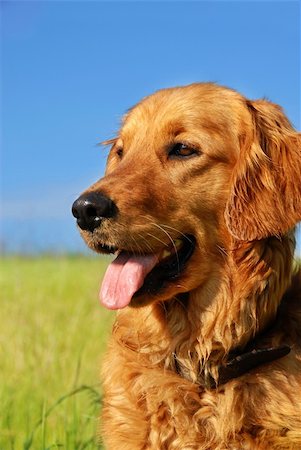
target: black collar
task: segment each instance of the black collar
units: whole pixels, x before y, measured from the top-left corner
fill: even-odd
[[[254,337],[245,347],[244,351],[236,349],[230,352],[227,359],[217,367],[217,379],[215,380],[208,370],[204,369],[200,370],[196,381],[202,388],[209,389],[215,389],[233,379],[237,378],[262,365],[279,359],[289,354],[291,350],[291,346],[284,344],[277,346],[267,347],[266,339],[267,335],[271,335],[271,333],[275,332],[278,326],[282,321],[281,316],[281,311],[285,302],[281,301],[275,319],[259,334]],[[174,354],[174,360],[176,371],[180,376],[189,379],[187,372],[178,359],[176,354]],[[183,302],[188,300],[188,293],[184,293],[181,299]]]
[[[264,338],[265,332],[249,342],[246,347],[244,352],[236,350],[229,353],[228,357],[225,362],[217,366],[217,380],[205,369],[200,370],[197,378],[196,383],[206,389],[215,389],[224,384],[247,373],[253,369],[264,364],[272,362],[289,354],[291,350],[290,346],[285,344],[271,347],[260,347],[260,338]],[[185,375],[185,369],[177,358],[177,354],[174,354],[174,360],[177,373],[185,378],[190,378]],[[275,323],[268,328],[269,333],[275,324]]]
[[[218,366],[218,377],[217,381],[208,373],[207,375],[203,370],[200,374],[198,381],[201,384],[207,389],[213,389],[222,385],[235,378],[237,378],[245,374],[251,370],[259,366],[273,361],[283,357],[290,353],[291,349],[288,345],[282,345],[282,346],[263,348],[256,348],[250,351],[238,355],[230,359],[223,365]]]

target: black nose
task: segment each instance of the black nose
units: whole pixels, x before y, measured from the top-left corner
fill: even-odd
[[[77,223],[81,229],[86,230],[92,231],[101,224],[102,219],[106,218],[110,218],[114,217],[117,211],[117,208],[115,204],[111,199],[100,193],[94,192],[81,195],[72,205],[72,212],[73,216],[77,219]]]

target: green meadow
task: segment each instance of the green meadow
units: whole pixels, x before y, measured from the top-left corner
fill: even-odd
[[[98,300],[99,285],[107,263],[107,259],[79,256],[42,256],[33,258],[17,257],[3,257],[0,262],[0,301],[1,321],[0,346],[0,450],[44,450],[49,449],[82,450],[102,449],[101,442],[97,438],[98,418],[101,407],[101,388],[99,382],[99,370],[108,335],[115,315],[100,306]]]

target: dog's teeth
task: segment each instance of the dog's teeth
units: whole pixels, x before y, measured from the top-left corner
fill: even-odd
[[[183,244],[183,241],[180,239],[176,239],[174,242],[177,249],[181,248]]]
[[[164,259],[168,258],[171,254],[171,252],[167,250],[164,250],[162,254],[162,259]]]
[[[161,256],[162,261],[164,259],[170,258],[169,257],[174,254],[182,247],[183,243],[181,239],[176,239],[172,247],[170,247],[170,250],[164,249]]]

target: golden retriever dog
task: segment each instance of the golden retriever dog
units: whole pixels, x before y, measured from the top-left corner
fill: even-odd
[[[294,227],[301,218],[301,136],[293,128],[280,107],[266,100],[251,101],[233,90],[208,83],[201,83],[161,90],[145,98],[126,114],[117,137],[106,143],[112,145],[108,160],[106,174],[75,201],[73,211],[83,237],[90,248],[101,253],[116,253],[116,258],[109,266],[102,283],[100,298],[105,307],[118,311],[108,352],[103,367],[104,397],[102,432],[108,450],[240,450],[301,449],[301,272],[294,261]]]

